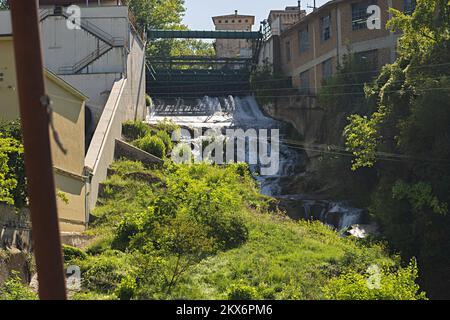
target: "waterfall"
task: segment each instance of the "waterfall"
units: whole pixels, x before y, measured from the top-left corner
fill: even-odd
[[[219,135],[223,135],[226,128],[255,129],[278,129],[283,132],[285,124],[264,115],[258,105],[254,97],[250,96],[244,97],[205,97],[198,99],[165,101],[155,100],[155,110],[147,120],[150,124],[168,117],[183,127],[209,129],[216,129]],[[297,179],[304,174],[302,162],[304,158],[299,150],[293,149],[281,143],[279,150],[279,169],[277,173],[269,176],[259,175],[260,169],[260,163],[249,165],[250,170],[261,189],[261,193],[280,199],[281,203],[285,202],[288,215],[295,219],[319,220],[339,230],[347,229],[359,223],[363,215],[363,210],[351,207],[347,203],[321,199],[321,200],[308,199],[308,195],[298,194],[286,194],[286,184],[297,184]],[[202,144],[203,136],[196,139],[187,139],[186,141],[196,146],[197,157]],[[247,142],[246,147],[246,159],[248,159],[249,150]]]

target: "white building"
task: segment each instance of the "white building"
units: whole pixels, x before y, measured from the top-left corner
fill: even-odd
[[[135,29],[130,21],[128,7],[121,4],[121,1],[79,0],[40,0],[39,14],[42,45],[45,67],[87,97],[85,124],[86,138],[85,174],[88,178],[86,195],[89,212],[96,205],[99,184],[106,178],[108,167],[114,159],[115,142],[121,137],[121,125],[124,121],[144,119],[146,115],[145,96],[146,81],[145,52],[145,39]],[[0,11],[0,36],[12,36],[10,11]],[[69,6],[75,3],[78,7]]]

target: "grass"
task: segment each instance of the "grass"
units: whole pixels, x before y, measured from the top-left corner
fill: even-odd
[[[374,264],[388,270],[401,270],[399,257],[388,254],[383,244],[366,242],[352,238],[345,238],[321,222],[293,221],[277,210],[268,212],[272,199],[259,194],[255,183],[246,171],[246,167],[241,165],[219,167],[205,164],[173,165],[167,161],[163,169],[150,169],[137,162],[119,161],[112,165],[113,175],[104,183],[110,190],[95,211],[95,219],[88,233],[96,237],[86,250],[87,256],[78,255],[65,263],[79,265],[82,271],[83,291],[74,295],[73,299],[117,299],[118,289],[124,285],[134,299],[224,299],[236,297],[256,299],[326,299],[325,290],[330,283],[344,287],[332,288],[342,296],[346,296],[344,275],[351,273],[365,277],[367,268]],[[175,252],[163,250],[165,243],[177,229],[167,225],[167,212],[177,215],[193,213],[195,217],[203,212],[208,215],[217,210],[216,214],[230,215],[228,206],[232,206],[231,212],[237,216],[248,232],[243,242],[236,245],[216,247],[190,264],[177,283],[167,290],[167,280],[177,258]],[[130,244],[123,245],[120,250],[113,249],[119,227],[130,217],[144,217],[144,220],[136,220],[140,229],[132,236]],[[222,225],[202,225],[202,220],[196,220],[196,224],[214,232],[230,232],[229,220],[218,220]],[[353,286],[350,296],[358,296],[358,286]],[[404,296],[414,297],[415,289],[411,287],[412,294]],[[190,261],[195,256],[188,256],[185,261]],[[126,287],[127,281],[131,283],[130,288]],[[158,220],[161,214],[166,218]],[[174,244],[169,241],[171,249]]]

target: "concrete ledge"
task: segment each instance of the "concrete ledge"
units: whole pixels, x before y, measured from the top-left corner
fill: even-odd
[[[115,159],[119,159],[124,158],[129,160],[138,161],[142,162],[145,165],[151,166],[152,165],[156,165],[161,166],[164,162],[163,160],[151,154],[139,149],[132,145],[123,141],[116,139],[115,154]]]

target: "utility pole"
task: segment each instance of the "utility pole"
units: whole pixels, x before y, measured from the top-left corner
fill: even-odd
[[[40,39],[37,0],[11,0],[10,2],[18,89],[25,155],[25,163],[32,224],[32,232],[39,284],[39,298],[45,300],[66,300],[65,279],[63,268],[62,255],[57,213],[55,190],[49,136],[49,118],[48,113],[49,99],[45,92],[43,65]]]

